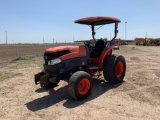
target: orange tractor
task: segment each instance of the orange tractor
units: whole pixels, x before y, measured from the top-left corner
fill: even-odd
[[[88,25],[91,27],[92,32],[92,36],[95,43],[94,46],[90,46],[90,41],[83,41],[85,45],[79,46],[60,46],[46,49],[45,53],[44,54],[44,70],[41,72],[35,75],[35,84],[40,84],[41,87],[56,87],[60,81],[60,80],[64,80],[68,82],[68,91],[70,95],[71,96],[76,99],[81,100],[79,99],[84,99],[89,96],[92,90],[93,84],[92,77],[100,76],[103,72],[104,80],[109,82],[110,83],[119,83],[123,81],[126,71],[126,64],[125,59],[124,57],[120,55],[116,55],[112,54],[113,49],[119,49],[119,47],[113,45],[113,42],[116,37],[118,32],[117,27],[118,29],[118,23],[121,21],[118,19],[113,17],[101,16],[96,16],[94,17],[88,17],[75,20],[75,23],[83,24]],[[112,40],[110,41],[108,45],[101,39],[100,40],[96,40],[94,36],[95,36],[95,27],[99,25],[104,25],[107,24],[113,24],[115,25],[114,36]]]

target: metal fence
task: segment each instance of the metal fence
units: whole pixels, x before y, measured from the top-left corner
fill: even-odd
[[[17,57],[23,56],[27,56],[34,55],[34,56],[39,55],[43,55],[43,54],[47,48],[58,46],[67,45],[77,45],[77,43],[62,43],[60,44],[53,44],[55,45],[51,44],[34,44],[24,45],[22,44],[18,45],[20,44],[14,45],[0,45],[0,60],[8,60],[13,59]]]

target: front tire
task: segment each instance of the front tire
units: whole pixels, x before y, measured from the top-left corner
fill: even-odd
[[[103,73],[105,80],[109,82],[110,83],[119,83],[123,81],[126,71],[126,62],[124,57],[122,56],[111,55],[104,61],[103,68]]]
[[[72,97],[79,100],[84,99],[90,95],[93,85],[92,79],[90,75],[87,73],[83,71],[79,71],[77,72],[76,72],[70,77],[68,87],[68,91],[71,97]]]

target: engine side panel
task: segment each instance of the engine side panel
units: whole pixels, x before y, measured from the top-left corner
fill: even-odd
[[[62,72],[67,72],[71,70],[75,69],[79,67],[84,66],[87,64],[86,57],[76,57],[78,58],[74,58],[63,61],[62,66],[61,72],[64,73]]]

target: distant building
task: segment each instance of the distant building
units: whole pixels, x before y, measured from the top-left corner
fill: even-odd
[[[116,39],[113,41],[115,45],[134,45],[135,43],[135,41],[133,40],[126,40]],[[91,41],[89,42],[94,43],[94,40],[92,39],[88,40],[80,40],[74,41],[75,43],[82,42],[80,43],[87,41]],[[109,41],[107,39],[103,39],[104,41],[108,43]]]
[[[121,40],[124,42],[128,44],[129,45],[135,45],[135,41],[133,40]]]
[[[114,42],[115,44],[122,45],[134,45],[135,43],[135,41],[133,40],[125,40],[119,39],[115,39]]]

